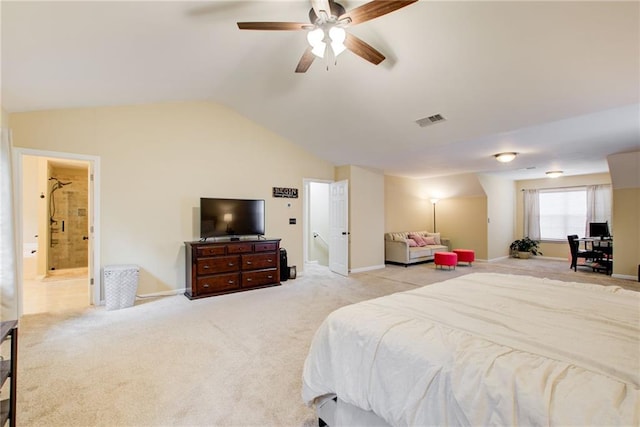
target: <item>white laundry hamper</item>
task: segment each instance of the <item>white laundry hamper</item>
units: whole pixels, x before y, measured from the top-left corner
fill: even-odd
[[[107,310],[112,310],[130,307],[134,305],[138,285],[139,269],[138,265],[129,264],[127,265],[112,265],[104,267],[103,276],[103,280],[105,292],[105,302]]]

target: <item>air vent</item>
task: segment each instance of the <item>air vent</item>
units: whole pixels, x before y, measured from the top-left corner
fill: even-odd
[[[416,123],[421,127],[424,127],[429,126],[436,123],[442,122],[446,120],[441,114],[436,114],[431,116],[417,120],[416,119]]]

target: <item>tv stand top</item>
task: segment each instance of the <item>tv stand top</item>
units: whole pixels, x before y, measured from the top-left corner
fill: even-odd
[[[244,241],[253,241],[276,240],[281,240],[279,239],[268,239],[263,235],[253,235],[249,236],[227,236],[215,237],[203,238],[193,242],[204,243],[218,243]]]

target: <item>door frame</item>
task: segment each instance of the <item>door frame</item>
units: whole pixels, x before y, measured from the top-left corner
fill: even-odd
[[[303,216],[304,220],[303,233],[303,256],[304,264],[310,264],[308,246],[310,242],[309,224],[310,222],[310,183],[321,183],[329,185],[335,181],[331,180],[313,179],[303,178]]]
[[[22,198],[23,184],[23,156],[44,157],[65,160],[76,160],[89,162],[89,174],[94,180],[89,179],[88,192],[88,200],[90,215],[88,254],[88,284],[90,299],[89,303],[97,306],[102,303],[102,293],[100,275],[101,266],[100,257],[100,157],[92,155],[51,151],[14,147],[13,152],[13,164],[15,165],[14,178],[16,184],[15,188],[17,192],[16,203],[16,221],[18,244],[21,251],[17,256],[18,278],[17,294],[18,310],[18,317],[22,316],[23,310],[23,248],[24,244],[23,231],[23,202]]]

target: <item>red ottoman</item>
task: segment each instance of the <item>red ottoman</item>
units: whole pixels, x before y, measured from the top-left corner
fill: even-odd
[[[434,255],[434,263],[437,269],[438,266],[448,266],[450,270],[452,267],[456,267],[458,260],[458,255],[453,252],[436,252]]]
[[[475,260],[475,254],[474,250],[464,249],[454,249],[453,252],[457,254],[458,258],[458,262],[468,262],[470,266]]]

